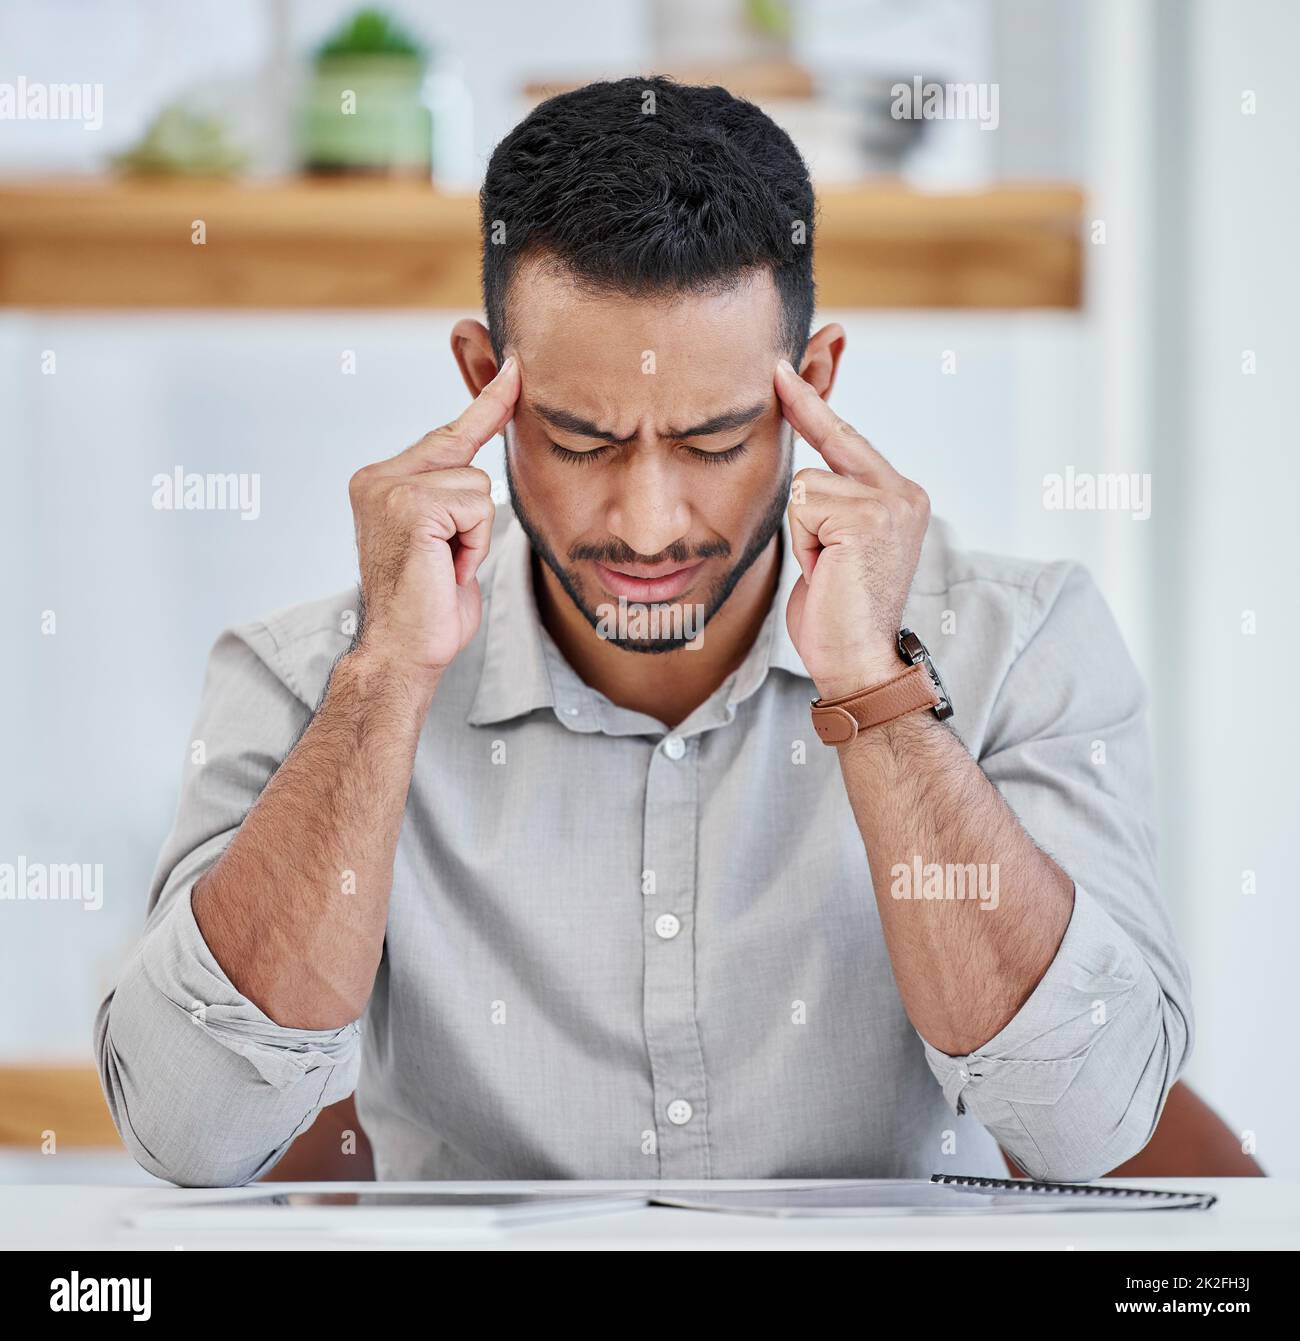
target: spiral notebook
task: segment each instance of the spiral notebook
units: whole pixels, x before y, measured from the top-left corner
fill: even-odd
[[[1110,1212],[1145,1209],[1210,1209],[1218,1199],[1212,1194],[1087,1184],[1076,1184],[936,1174],[929,1181],[906,1179],[692,1193],[679,1196],[656,1194],[650,1197],[651,1204],[718,1212],[792,1217],[833,1216],[1004,1214],[1009,1213],[1096,1211]]]

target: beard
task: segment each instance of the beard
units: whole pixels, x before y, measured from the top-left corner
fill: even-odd
[[[666,636],[609,638],[609,642],[632,653],[657,654],[681,650],[700,637],[704,626],[721,608],[750,567],[760,557],[779,528],[788,503],[793,472],[792,443],[783,443],[784,470],[759,522],[736,563],[714,584],[703,604],[703,616],[689,628],[681,627],[688,622],[665,617],[651,621],[652,626],[671,628]],[[528,539],[534,556],[546,564],[578,611],[602,638],[607,638],[608,613],[593,609],[585,602],[576,575],[563,565],[521,502],[510,467],[509,443],[503,455],[512,509]],[[690,549],[684,542],[676,542],[658,555],[648,560],[615,540],[602,545],[579,543],[569,551],[569,561],[594,560],[613,566],[670,560],[684,566],[700,560],[731,555],[731,545],[723,539]],[[666,616],[671,602],[649,604],[629,603],[630,611],[661,612]]]

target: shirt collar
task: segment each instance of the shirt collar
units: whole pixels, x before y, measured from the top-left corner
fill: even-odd
[[[467,720],[473,726],[503,721],[548,706],[570,724],[590,716],[593,694],[571,670],[541,621],[534,592],[530,545],[525,532],[508,508],[498,507],[505,519],[493,544],[490,580],[485,602],[484,654],[478,686]],[[786,628],[785,609],[800,570],[791,548],[787,521],[781,520],[782,563],[772,604],[747,656],[733,676],[728,701],[734,705],[755,692],[773,667],[810,680]]]

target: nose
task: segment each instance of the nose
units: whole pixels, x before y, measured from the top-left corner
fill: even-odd
[[[620,539],[642,559],[653,559],[676,542],[684,540],[691,531],[691,511],[682,474],[657,451],[637,452],[620,474],[617,491],[610,502],[606,518],[610,533]]]

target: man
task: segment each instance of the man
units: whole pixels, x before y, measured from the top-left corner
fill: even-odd
[[[795,147],[761,112],[723,92],[652,79],[594,85],[542,104],[494,152],[482,191],[486,324],[459,321],[451,346],[474,401],[456,420],[352,479],[360,588],[226,632],[213,650],[197,727],[208,761],[190,769],[154,883],[145,938],[96,1021],[98,1061],[118,1130],[147,1170],[187,1185],[242,1183],[266,1172],[323,1107],[354,1092],[381,1179],[843,1177],[1005,1173],[999,1145],[1033,1177],[1089,1180],[1143,1147],[1193,1042],[1187,974],[1156,890],[1143,690],[1100,595],[1080,568],[962,553],[924,495],[827,406],[846,340],[834,323],[811,333],[813,194]],[[474,454],[503,431],[512,510],[497,510]],[[791,477],[795,431],[825,463]]]

